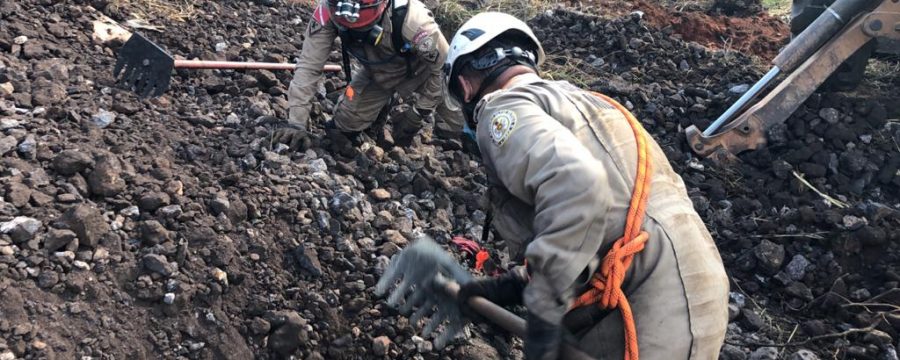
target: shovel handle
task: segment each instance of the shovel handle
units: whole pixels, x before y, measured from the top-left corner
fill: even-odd
[[[477,296],[473,296],[466,301],[472,309],[482,316],[500,327],[521,338],[525,338],[527,333],[527,325],[524,319],[485,298]],[[560,353],[560,359],[581,360],[591,360],[593,358],[575,347],[575,346],[565,341],[561,344]],[[449,281],[439,278],[435,279],[438,284],[442,285],[447,294],[456,299],[461,286],[454,281]]]
[[[287,63],[248,62],[222,61],[190,60],[175,60],[174,67],[184,69],[254,69],[277,70],[294,70],[297,64]],[[325,65],[322,71],[329,72],[339,72],[343,69],[338,65]]]

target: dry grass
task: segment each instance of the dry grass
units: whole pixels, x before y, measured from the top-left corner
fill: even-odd
[[[580,59],[559,55],[552,55],[548,54],[548,60],[543,64],[541,75],[545,78],[552,80],[562,80],[567,81],[581,88],[589,88],[593,77],[582,69],[590,65],[588,65]]]
[[[762,4],[768,13],[773,16],[781,19],[787,22],[789,22],[791,10],[791,0],[762,0]]]
[[[551,7],[556,2],[545,0],[499,0],[467,1],[438,0],[430,5],[433,9],[436,21],[440,24],[443,31],[448,40],[452,38],[458,28],[471,17],[481,12],[492,11],[504,12],[523,20],[527,21]],[[589,87],[591,75],[581,70],[586,65],[582,60],[559,55],[549,55],[542,69],[542,75],[548,79],[568,81],[579,87]]]
[[[109,6],[112,10],[128,13],[135,18],[144,20],[155,19],[164,19],[170,21],[185,22],[196,14],[196,2],[191,0],[112,0]]]
[[[473,16],[481,12],[492,11],[505,12],[525,21],[529,20],[547,8],[551,2],[546,0],[478,0],[468,1],[446,0],[436,0],[428,4],[433,10],[434,15],[437,22],[448,39],[452,38],[458,28],[466,21]]]
[[[865,81],[877,90],[888,91],[896,91],[896,84],[900,83],[900,55],[879,59],[870,59],[866,68]]]

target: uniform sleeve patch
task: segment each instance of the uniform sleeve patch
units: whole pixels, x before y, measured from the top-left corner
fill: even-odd
[[[413,38],[413,44],[418,55],[426,61],[432,63],[436,62],[439,54],[436,45],[434,37],[431,32],[424,30],[420,30]]]
[[[494,144],[501,147],[508,139],[511,133],[514,129],[517,123],[517,118],[514,112],[507,110],[501,110],[494,113],[491,118],[491,137]]]
[[[413,38],[413,43],[418,44],[429,35],[429,32],[425,30],[420,30]]]
[[[324,3],[322,3],[313,12],[311,21],[309,21],[308,28],[308,32],[310,36],[316,33],[326,26],[330,20],[330,13]]]

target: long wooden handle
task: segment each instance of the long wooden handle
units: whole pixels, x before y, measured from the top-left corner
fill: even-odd
[[[473,296],[467,302],[470,307],[483,317],[500,327],[521,338],[525,338],[527,333],[527,324],[524,319],[483,297]],[[593,358],[575,347],[574,345],[566,341],[561,344],[560,353],[560,359],[589,360]],[[439,278],[435,281],[443,287],[447,294],[454,298],[457,297],[460,287],[458,283]]]
[[[175,68],[191,69],[254,69],[277,70],[294,70],[297,64],[287,63],[248,62],[222,61],[190,60],[175,60],[174,65]],[[338,72],[342,71],[342,67],[338,65],[332,65],[331,64],[323,66],[323,71],[328,72]]]

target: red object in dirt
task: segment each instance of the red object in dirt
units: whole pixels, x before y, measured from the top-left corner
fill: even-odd
[[[484,267],[485,262],[490,259],[490,255],[488,251],[487,251],[483,249],[479,251],[478,252],[475,257],[476,261],[475,265],[475,269],[479,271],[482,271]]]
[[[452,238],[451,242],[455,245],[459,247],[461,251],[465,252],[471,255],[475,255],[481,250],[481,246],[477,242],[473,241],[461,236],[456,236]]]

